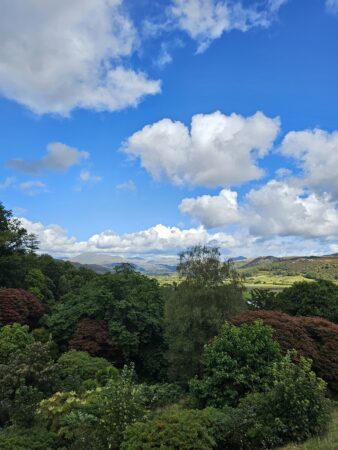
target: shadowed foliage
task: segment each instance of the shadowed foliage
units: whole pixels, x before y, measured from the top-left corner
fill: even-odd
[[[338,396],[338,325],[318,317],[305,317],[299,316],[295,317],[276,311],[260,311],[252,311],[246,312],[232,319],[232,323],[238,326],[247,323],[251,323],[260,318],[266,325],[270,325],[274,331],[273,335],[280,345],[283,351],[294,348],[302,355],[313,360],[313,370],[328,383],[328,387],[330,391],[334,396]]]
[[[107,323],[105,320],[83,319],[77,326],[73,336],[69,343],[70,348],[81,351],[85,351],[94,356],[102,356],[113,360],[116,364],[121,366],[122,362],[122,354],[116,345],[114,345],[110,337]]]
[[[44,312],[44,308],[38,299],[31,293],[22,289],[5,289],[0,292],[0,324],[4,325],[16,323],[22,324],[26,324],[32,327],[36,326]]]

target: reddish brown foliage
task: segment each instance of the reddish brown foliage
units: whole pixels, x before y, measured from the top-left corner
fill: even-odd
[[[317,317],[290,316],[281,312],[261,310],[246,312],[234,318],[232,322],[238,326],[244,323],[249,323],[261,318],[266,325],[270,325],[274,330],[274,336],[280,345],[283,351],[293,348],[303,355],[313,360],[313,370],[328,383],[328,387],[332,394],[338,396],[338,325],[321,318]]]
[[[44,309],[40,301],[31,293],[22,289],[5,289],[0,292],[0,324],[5,325],[15,323],[26,324],[30,326],[35,326],[40,318],[44,314]]]
[[[91,355],[105,357],[114,361],[115,365],[119,366],[121,363],[121,355],[117,348],[113,343],[110,338],[107,322],[105,320],[83,319],[78,325],[74,333],[72,338],[69,342],[69,346],[75,350],[86,351]]]

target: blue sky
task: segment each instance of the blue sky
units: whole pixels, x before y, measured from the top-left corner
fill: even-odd
[[[185,0],[150,1],[90,0],[59,1],[5,0],[0,25],[0,168],[0,198],[23,222],[26,227],[40,236],[41,250],[57,255],[68,256],[86,251],[130,254],[173,253],[182,248],[199,243],[218,244],[226,255],[295,254],[317,254],[338,252],[338,70],[338,1],[334,0]]]

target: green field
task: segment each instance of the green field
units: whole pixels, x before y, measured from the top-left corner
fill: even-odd
[[[301,281],[311,282],[320,278],[329,280],[338,284],[338,257],[332,256],[327,257],[301,257],[279,258],[265,257],[242,261],[235,263],[235,267],[245,278],[244,283],[248,290],[255,288],[265,289],[280,290],[291,286],[296,282],[303,282]],[[167,283],[171,284],[180,282],[177,272],[173,274],[159,275],[155,277],[162,285]]]

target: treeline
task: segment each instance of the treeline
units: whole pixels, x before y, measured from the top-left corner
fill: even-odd
[[[120,264],[112,273],[100,275],[49,256],[36,254],[38,243],[36,237],[29,234],[5,207],[0,204],[0,449],[5,450],[92,449],[174,449],[250,449],[275,447],[291,441],[300,441],[324,432],[329,421],[332,399],[338,397],[338,287],[330,282],[299,283],[278,294],[268,291],[253,290],[248,301],[241,277],[230,262],[223,262],[218,248],[198,246],[181,253],[178,268],[180,283],[160,287],[157,281],[136,272],[131,264]]]

